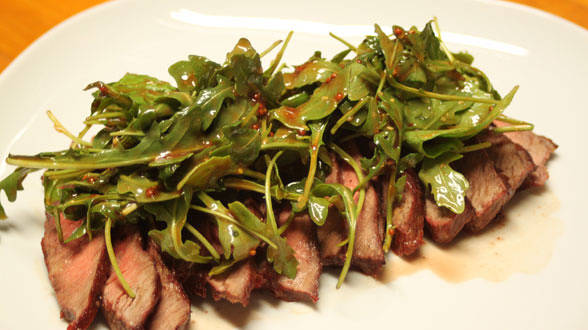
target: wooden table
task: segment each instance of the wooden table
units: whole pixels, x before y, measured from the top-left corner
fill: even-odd
[[[42,34],[63,20],[85,9],[105,1],[104,0],[0,0],[0,72],[21,52],[31,43]],[[565,18],[588,29],[588,0],[510,0],[538,8]]]

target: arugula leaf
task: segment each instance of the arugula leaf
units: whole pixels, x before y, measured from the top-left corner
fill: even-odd
[[[449,164],[454,161],[462,158],[462,155],[455,153],[446,153],[434,159],[428,158],[424,159],[421,170],[419,172],[419,177],[424,184],[431,187],[431,191],[437,204],[437,205],[445,207],[457,214],[463,213],[465,206],[465,194],[469,187],[467,179],[460,173],[452,169]]]
[[[190,55],[188,61],[180,61],[175,63],[169,67],[168,72],[175,80],[180,91],[192,93],[196,93],[212,84],[215,71],[220,67],[220,65],[201,56]]]
[[[211,258],[200,255],[200,246],[196,243],[192,241],[182,239],[182,230],[186,224],[192,193],[188,190],[184,190],[181,197],[164,202],[145,204],[144,209],[155,217],[157,221],[166,223],[166,228],[162,230],[153,229],[147,234],[163,249],[161,250],[176,258],[196,263],[205,263],[209,262]]]
[[[276,247],[268,246],[267,251],[267,260],[273,264],[273,268],[278,274],[282,274],[292,279],[296,276],[298,262],[294,256],[294,252],[287,242],[285,238],[279,236],[279,234],[275,233],[269,222],[263,222],[258,218],[241,203],[239,202],[235,202],[228,204],[229,209],[236,218],[246,227],[255,232],[261,233],[270,239],[274,243]]]
[[[9,175],[0,182],[0,190],[4,191],[7,197],[10,202],[15,202],[17,195],[17,191],[23,190],[22,183],[29,173],[36,171],[37,169],[19,167],[16,169]],[[0,220],[6,219],[6,215],[4,209],[0,203]]]
[[[338,105],[347,94],[347,70],[343,70],[327,83],[315,89],[309,100],[295,108],[291,107],[282,106],[274,110],[270,111],[270,118],[275,119],[279,121],[286,126],[293,129],[308,130],[306,123],[309,121],[322,119],[328,116],[337,109]]]

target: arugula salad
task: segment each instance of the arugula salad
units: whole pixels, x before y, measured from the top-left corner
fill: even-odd
[[[148,231],[148,235],[168,255],[191,263],[210,264],[210,275],[221,274],[257,251],[262,253],[277,273],[292,278],[296,276],[298,261],[282,234],[295,214],[306,213],[317,227],[325,225],[329,212],[340,212],[345,219],[347,232],[345,261],[340,273],[338,288],[343,283],[351,264],[357,218],[364,204],[367,183],[381,176],[387,177],[385,204],[386,225],[382,249],[388,252],[394,232],[392,214],[394,207],[402,198],[406,169],[414,169],[423,185],[439,206],[458,214],[464,211],[468,180],[450,165],[466,153],[490,147],[490,143],[478,143],[472,138],[489,128],[496,119],[513,125],[492,129],[501,131],[528,130],[533,126],[503,115],[518,87],[501,96],[494,88],[485,74],[472,65],[473,57],[466,53],[451,53],[444,44],[433,19],[421,30],[394,26],[390,36],[376,24],[374,33],[355,46],[333,34],[344,46],[343,50],[328,60],[318,50],[299,66],[280,64],[292,35],[258,53],[247,39],[241,38],[222,64],[196,54],[171,65],[168,69],[176,84],[145,75],[128,73],[118,81],[109,83],[99,81],[89,84],[86,89],[93,91],[93,101],[81,131],[76,134],[66,128],[48,111],[57,131],[68,136],[72,142],[67,149],[30,155],[9,155],[6,161],[17,168],[0,183],[9,201],[14,201],[28,174],[41,169],[46,212],[54,217],[59,239],[65,243],[104,232],[113,269],[117,267],[109,236],[118,225],[135,224]],[[324,182],[332,166],[328,153],[334,153],[352,167],[360,181],[355,188]],[[198,230],[197,221],[213,221],[222,250],[215,249],[207,234]],[[260,201],[266,210],[265,220],[252,212],[243,202],[244,194]],[[281,226],[276,219],[275,204],[289,202],[293,215]],[[60,215],[81,224],[71,235],[64,235],[60,226]],[[345,145],[355,142],[364,146],[361,159],[354,159],[345,150]],[[277,53],[268,68],[262,68],[261,59],[275,49]],[[91,129],[98,131],[93,137],[86,136]],[[0,217],[7,217],[0,205]],[[122,285],[125,278],[117,271]]]

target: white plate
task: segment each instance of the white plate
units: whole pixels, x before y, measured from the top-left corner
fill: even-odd
[[[2,159],[9,153],[34,153],[44,150],[62,148],[69,141],[53,131],[43,112],[51,108],[67,127],[77,130],[83,117],[88,113],[91,95],[81,90],[88,82],[118,80],[126,71],[149,74],[171,80],[166,71],[168,65],[191,54],[204,55],[221,62],[225,54],[241,36],[248,37],[258,49],[263,49],[291,29],[297,30],[284,58],[289,63],[300,63],[316,49],[321,49],[329,57],[344,47],[326,35],[330,30],[357,43],[364,33],[371,33],[373,23],[423,26],[433,15],[439,18],[447,42],[451,50],[469,50],[476,58],[475,64],[489,74],[497,89],[504,93],[517,83],[521,88],[507,114],[534,122],[537,131],[553,138],[560,146],[549,166],[551,177],[547,189],[523,196],[507,210],[507,221],[482,237],[466,238],[447,250],[438,250],[428,243],[427,256],[437,256],[442,261],[432,267],[441,277],[427,270],[389,282],[385,276],[379,281],[356,274],[351,275],[342,289],[334,290],[335,278],[331,273],[321,278],[321,299],[316,306],[278,302],[262,294],[257,295],[247,310],[227,304],[194,303],[194,328],[245,327],[252,329],[291,328],[355,328],[373,326],[408,328],[494,329],[498,328],[567,329],[588,327],[588,258],[584,255],[588,223],[584,207],[587,182],[585,173],[586,153],[585,138],[581,133],[588,120],[585,98],[588,73],[588,31],[566,21],[533,9],[502,2],[454,0],[440,2],[432,0],[372,3],[353,1],[298,1],[280,5],[276,1],[231,3],[224,1],[190,2],[136,1],[107,3],[77,15],[56,27],[23,52],[0,76],[0,140],[3,144]],[[16,205],[3,202],[10,219],[0,224],[0,328],[65,328],[47,278],[39,243],[42,233],[43,214],[41,186],[37,178],[28,179]],[[409,265],[393,257],[391,273],[411,273]],[[9,169],[2,164],[0,171],[5,176]]]

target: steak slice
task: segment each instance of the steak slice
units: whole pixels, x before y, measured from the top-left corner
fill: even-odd
[[[402,198],[398,205],[394,208],[392,221],[395,228],[391,247],[395,254],[402,256],[407,256],[416,252],[423,243],[424,221],[424,207],[423,194],[420,183],[413,169],[409,169],[405,172],[406,176],[406,181]],[[385,219],[385,199],[384,197],[382,209],[383,216]],[[382,190],[386,193],[387,187]]]
[[[120,228],[124,232],[114,240],[114,250],[118,264],[123,276],[136,295],[135,299],[128,296],[112,269],[103,290],[103,309],[106,321],[111,329],[143,329],[150,315],[155,309],[160,298],[161,286],[160,280],[153,260],[149,253],[143,249],[142,239],[138,231],[134,229]]]
[[[524,182],[524,187],[543,186],[549,177],[549,175],[545,165],[558,146],[549,138],[536,134],[531,131],[522,131],[520,132],[511,132],[503,133],[508,139],[524,148],[530,155],[536,168]],[[508,126],[508,124],[500,121],[494,121],[493,123],[498,127]]]
[[[464,211],[460,214],[456,214],[444,207],[439,207],[429,194],[425,200],[425,214],[426,226],[433,240],[438,243],[448,243],[454,239],[464,226],[467,223],[473,218],[474,212],[470,204],[466,198],[466,205]]]
[[[85,236],[65,244],[59,241],[53,217],[46,213],[45,232],[41,244],[50,282],[55,291],[57,300],[61,310],[61,317],[70,323],[67,329],[87,329],[94,319],[99,307],[99,297],[109,268],[103,235],[95,235],[91,241]],[[78,221],[71,221],[62,217],[61,224],[64,237],[66,238],[82,223]]]
[[[372,184],[368,182],[364,204],[357,220],[352,265],[368,275],[376,274],[385,262],[385,256],[382,248],[383,240],[383,223],[379,213],[379,199],[375,189]],[[324,265],[342,265],[345,259],[345,246],[340,247],[337,245],[347,238],[347,230],[345,221],[336,209],[331,208],[326,223],[317,230],[320,247],[321,258]],[[338,175],[337,182],[351,189],[356,187],[359,181],[352,167],[343,161],[338,162],[336,174]],[[361,154],[353,144],[350,155],[358,160]],[[333,182],[332,172],[325,182]],[[355,199],[356,203],[360,193],[356,193]]]
[[[232,303],[239,303],[245,307],[248,305],[251,292],[256,287],[257,277],[257,271],[253,259],[249,258],[240,262],[224,273],[208,278],[207,281],[212,289],[212,296],[215,301],[222,299],[225,299]]]
[[[482,137],[483,141],[488,141],[493,144],[488,150],[488,154],[494,163],[496,169],[506,180],[508,187],[508,192],[507,201],[511,199],[514,194],[531,172],[535,169],[535,165],[529,153],[521,146],[513,142],[503,134],[499,134],[488,132]]]
[[[486,150],[482,150],[474,152],[466,153],[463,158],[456,162],[456,169],[464,175],[469,183],[469,188],[466,193],[466,197],[471,204],[475,214],[471,221],[466,224],[466,229],[472,232],[479,232],[484,228],[495,218],[509,198],[508,186],[501,175],[497,172],[491,159],[490,159]]]
[[[343,265],[345,258],[343,248],[338,245],[347,238],[348,232],[346,223],[335,206],[331,206],[328,211],[328,216],[323,226],[318,226],[316,229],[317,236],[319,244],[319,251],[322,264],[326,266],[338,266]],[[331,161],[331,171],[325,179],[325,182],[330,184],[335,183],[339,183],[339,178],[340,168],[339,163],[334,153],[328,153]]]
[[[272,280],[271,289],[275,296],[286,301],[301,301],[318,302],[318,291],[319,279],[322,268],[316,236],[313,223],[307,214],[300,214],[295,216],[283,235],[286,239],[288,244],[294,251],[294,255],[298,262],[296,277],[291,279],[283,275],[277,276]],[[280,225],[286,223],[291,213],[290,207],[283,207],[278,217]]]
[[[155,310],[151,316],[148,328],[153,330],[162,329],[160,330],[171,329],[176,330],[183,329],[187,329],[189,325],[191,310],[191,305],[189,300],[181,285],[177,280],[173,273],[167,268],[162,259],[159,249],[155,243],[151,241],[149,245],[148,251],[153,260],[161,282],[161,297]]]
[[[182,284],[184,289],[188,294],[201,297],[202,298],[206,298],[207,294],[207,275],[208,271],[205,266],[205,265],[193,263],[178,259],[164,253],[162,256],[165,262],[165,264],[169,266],[177,280]]]

